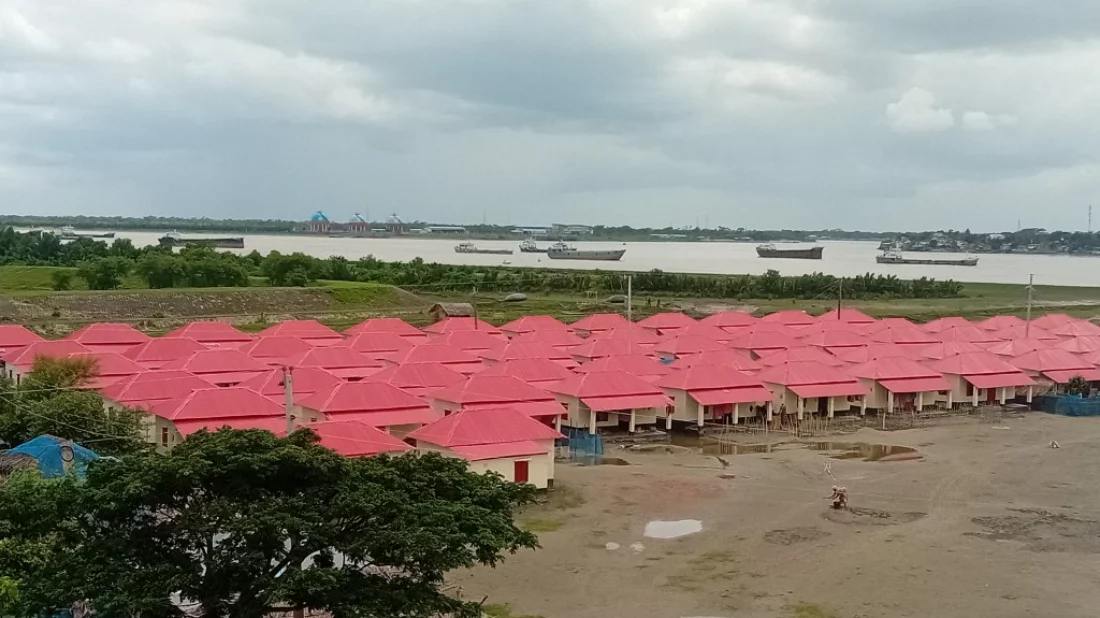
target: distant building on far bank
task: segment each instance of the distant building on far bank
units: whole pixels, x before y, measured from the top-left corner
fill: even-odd
[[[593,233],[593,229],[589,226],[566,224],[554,223],[551,228],[554,235],[560,237],[576,237],[589,236]]]

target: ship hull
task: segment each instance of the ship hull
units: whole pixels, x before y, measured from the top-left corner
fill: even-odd
[[[625,249],[613,250],[584,250],[556,251],[551,249],[547,251],[548,258],[556,260],[578,260],[601,261],[617,261],[621,259],[626,251]]]
[[[880,264],[921,265],[963,266],[977,266],[979,258],[949,259],[936,259],[932,258],[928,259],[912,258],[894,258],[883,256],[876,256],[876,262]]]
[[[767,249],[758,247],[757,252],[759,257],[764,258],[795,259],[807,259],[818,260],[822,259],[823,251],[824,247],[815,247],[803,249]]]
[[[496,255],[512,255],[513,251],[509,249],[469,249],[463,250],[456,248],[454,252],[462,254],[473,254]]]
[[[240,237],[218,238],[188,238],[174,239],[166,237],[162,237],[159,241],[161,245],[174,247],[195,246],[205,246],[217,248],[245,248],[244,238]]]
[[[521,247],[520,250],[521,253],[542,253],[544,254],[548,252],[548,249],[535,247],[536,248],[527,248]]]

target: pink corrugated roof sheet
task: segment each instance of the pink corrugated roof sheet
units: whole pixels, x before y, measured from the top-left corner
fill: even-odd
[[[987,346],[985,351],[1004,357],[1017,357],[1037,349],[1049,348],[1053,342],[1034,339],[1012,339]]]
[[[824,396],[838,396],[848,394],[860,394],[865,392],[863,386],[852,376],[835,368],[812,362],[794,362],[784,365],[766,368],[754,376],[765,384],[776,384],[785,386],[803,397]],[[827,390],[830,394],[836,391],[834,395],[809,395],[810,389],[800,389],[800,387],[838,385],[838,389]],[[814,392],[826,393],[825,389]]]
[[[964,326],[947,326],[937,332],[933,333],[933,337],[941,341],[967,342],[979,344],[984,343],[995,343],[1000,340],[993,332],[971,325]]]
[[[203,374],[255,372],[266,372],[271,368],[266,364],[250,357],[236,349],[210,349],[197,352],[189,357],[176,359],[163,364],[161,369],[179,369],[199,375]]]
[[[677,389],[686,391],[762,387],[762,382],[754,376],[737,371],[730,368],[714,365],[697,365],[673,372],[660,378],[654,384],[659,387],[669,389]]]
[[[305,352],[286,359],[285,364],[295,367],[315,367],[328,370],[358,368],[376,368],[381,371],[382,365],[380,361],[372,359],[349,348],[337,346],[311,348]]]
[[[1087,321],[1080,320],[1062,325],[1052,330],[1052,334],[1062,337],[1093,337],[1100,336],[1100,326]]]
[[[688,392],[690,397],[702,405],[719,405],[760,402],[765,402],[773,399],[773,393],[762,385],[737,388],[719,389],[699,389]]]
[[[402,389],[435,389],[464,383],[467,379],[465,375],[441,363],[409,363],[403,365],[387,368],[366,378],[367,381],[386,383]]]
[[[489,401],[512,402],[541,401],[549,401],[555,398],[549,393],[512,376],[493,376],[473,375],[465,383],[452,386],[430,393],[430,398],[457,403],[475,403]]]
[[[875,342],[886,343],[892,343],[900,345],[927,345],[935,343],[940,340],[916,326],[897,325],[885,328],[872,333],[868,334],[868,339]]]
[[[250,389],[239,387],[217,388],[196,389],[182,399],[163,402],[153,406],[152,412],[157,415],[175,421],[215,420],[235,418],[276,417],[285,417],[284,407]]]
[[[583,359],[596,359],[611,356],[647,355],[652,353],[652,348],[624,340],[610,339],[592,341],[568,350],[573,357]]]
[[[1042,372],[1044,376],[1059,384],[1063,384],[1068,382],[1074,378],[1079,376],[1088,381],[1100,381],[1100,369],[1094,368],[1079,368],[1081,369],[1061,370],[1050,370]]]
[[[423,363],[427,362],[449,364],[481,364],[481,359],[470,353],[453,346],[438,344],[425,344],[415,346],[408,350],[389,355],[385,359],[397,365],[412,363]]]
[[[561,365],[551,360],[543,359],[519,359],[493,364],[474,375],[510,375],[533,384],[542,384],[561,381],[573,377],[573,373]]]
[[[1052,347],[1076,354],[1089,354],[1095,352],[1100,351],[1100,337],[1092,336],[1085,336],[1081,337],[1075,337],[1056,344]]]
[[[165,337],[183,337],[192,339],[201,343],[216,343],[220,344],[249,342],[253,337],[244,333],[226,322],[218,321],[200,321],[189,323],[165,335]]]
[[[845,382],[830,383],[824,384],[794,385],[787,386],[787,388],[803,399],[827,397],[855,396],[866,395],[868,391],[857,381],[849,383]]]
[[[959,355],[928,363],[928,367],[939,373],[965,376],[987,374],[1019,373],[1019,368],[988,352],[978,352]]]
[[[24,347],[39,342],[46,341],[42,337],[20,325],[12,324],[0,324],[0,351],[12,351],[16,348]]]
[[[440,321],[425,327],[423,330],[429,333],[446,333],[465,330],[477,330],[491,334],[500,334],[501,331],[489,323],[482,320],[471,317],[447,317]]]
[[[974,374],[961,376],[968,382],[977,388],[982,389],[1003,388],[1007,387],[1028,386],[1033,385],[1035,382],[1024,372],[1018,370],[1013,372],[990,374]]]
[[[848,367],[845,372],[852,376],[876,380],[890,380],[941,377],[940,373],[929,368],[922,364],[910,359],[902,357],[886,357],[869,361]]]
[[[133,375],[102,389],[101,394],[105,399],[127,405],[140,405],[145,407],[155,402],[184,398],[194,390],[210,388],[210,383],[188,372],[176,370],[151,370],[146,372]]]
[[[635,410],[653,408],[665,408],[673,403],[666,395],[648,394],[646,395],[623,395],[600,397],[581,397],[580,399],[591,411],[604,412]]]
[[[1051,313],[1032,320],[1032,325],[1048,330],[1053,330],[1066,324],[1077,321],[1077,318],[1061,313]]]
[[[684,355],[695,354],[706,351],[723,350],[726,346],[716,340],[698,335],[676,333],[665,338],[652,347],[654,352],[679,356]]]
[[[1029,326],[1021,321],[1021,324],[1005,327],[996,331],[992,331],[995,337],[1001,340],[1026,339],[1032,339],[1056,342],[1062,339],[1054,334],[1033,324]]]
[[[794,327],[811,325],[815,322],[815,318],[802,310],[791,309],[775,312],[762,317],[760,321],[767,322],[773,322]]]
[[[1092,364],[1073,354],[1059,349],[1048,348],[1035,350],[1014,358],[1008,362],[1021,369],[1045,373],[1051,371],[1080,370],[1090,370],[1095,368]]]
[[[500,330],[508,333],[519,334],[541,331],[560,331],[569,332],[572,330],[559,320],[551,316],[541,315],[522,316],[500,327]]]
[[[115,376],[130,376],[146,372],[147,368],[117,353],[107,352],[71,354],[67,357],[74,360],[83,358],[92,359],[96,362],[98,376],[102,377]]]
[[[842,308],[839,310],[832,310],[816,318],[817,323],[831,322],[837,322],[855,324],[870,324],[875,322],[874,318],[855,308]]]
[[[201,430],[213,432],[223,428],[239,430],[263,430],[275,433],[285,430],[286,422],[284,418],[270,416],[266,417],[243,417],[210,419],[182,420],[174,422],[176,429],[185,437]]]
[[[149,341],[151,337],[128,324],[114,323],[92,323],[68,335],[65,339],[78,342],[89,347],[96,346],[128,347]]]
[[[331,373],[319,368],[300,367],[292,369],[292,382],[296,402],[300,398],[318,391],[334,387],[344,381]],[[252,389],[267,397],[274,397],[283,396],[285,391],[284,380],[284,371],[280,369],[273,369],[240,383],[239,386]]]
[[[399,453],[411,450],[414,448],[395,437],[361,421],[355,420],[339,420],[315,423],[306,426],[318,435],[321,445],[345,457],[357,457],[370,456],[388,453]],[[286,435],[284,430],[280,435]]]
[[[512,340],[515,342],[533,342],[544,343],[556,347],[564,349],[568,349],[585,344],[586,340],[581,338],[570,331],[548,330],[542,330],[523,333],[518,335]]]
[[[586,316],[571,324],[571,328],[578,331],[595,332],[608,330],[630,324],[630,323],[623,315],[615,313],[606,313],[602,314],[591,314]]]
[[[819,347],[805,346],[771,351],[763,355],[759,362],[765,367],[781,365],[791,362],[814,362],[835,367],[844,366],[846,363],[830,353]]]
[[[627,323],[622,326],[602,331],[596,331],[591,334],[589,341],[606,340],[614,340],[627,341],[643,345],[652,345],[662,340],[661,337],[653,331],[641,327],[635,324]]]
[[[757,330],[737,337],[728,343],[729,347],[738,349],[757,350],[780,349],[799,347],[799,341],[791,336],[777,331],[765,330]]]
[[[548,391],[580,398],[643,395],[664,395],[660,389],[637,376],[621,371],[608,371],[576,375],[557,384],[547,387]]]
[[[963,341],[953,341],[951,342],[942,342],[923,347],[919,349],[920,358],[937,360],[966,353],[982,352],[987,350],[977,344]]]
[[[736,335],[727,331],[712,325],[697,322],[669,334],[681,336],[704,337],[718,342],[725,343],[734,339]]]
[[[677,312],[668,312],[666,313],[657,313],[639,321],[638,325],[648,329],[662,331],[675,331],[698,323],[692,318],[683,313]]]
[[[500,362],[513,360],[539,358],[557,361],[564,366],[572,367],[576,365],[569,353],[544,343],[513,341],[502,347],[479,354],[484,358]]]
[[[863,334],[868,335],[881,331],[896,328],[908,328],[910,327],[917,328],[916,324],[905,318],[892,317],[885,318],[867,325],[863,328]]]
[[[914,349],[909,349],[890,343],[875,343],[863,347],[836,349],[829,350],[847,363],[859,363],[880,358],[894,356],[899,356],[912,358],[915,354]]]
[[[337,385],[328,389],[322,390],[302,399],[298,405],[324,414],[369,413],[387,411],[429,408],[425,401],[389,384],[374,382],[352,382]]]
[[[55,340],[38,342],[19,348],[14,349],[3,356],[2,360],[7,364],[26,369],[31,367],[37,357],[64,358],[72,354],[92,353],[89,348],[77,342],[68,340]]]
[[[934,376],[932,377],[927,377],[896,379],[881,379],[876,381],[886,389],[894,393],[905,394],[910,393],[933,392],[946,391],[951,389],[950,385],[944,377],[940,376]]]
[[[294,356],[301,355],[313,349],[313,345],[298,337],[286,336],[266,336],[244,344],[237,349],[250,357],[258,359],[284,359]]]
[[[929,333],[937,333],[949,328],[958,327],[972,327],[976,325],[961,317],[953,316],[935,319],[927,323],[922,326],[923,330]]]
[[[409,350],[416,342],[411,338],[388,332],[368,332],[354,335],[333,347],[347,347],[370,358],[382,358],[388,355]],[[426,340],[426,334],[422,338]]]
[[[1010,327],[1021,326],[1025,324],[1024,320],[1016,316],[1002,316],[991,317],[977,323],[978,326],[985,329],[995,331]]]
[[[559,432],[513,409],[501,407],[481,410],[465,410],[441,418],[410,433],[409,438],[448,448],[468,446],[511,443],[527,441],[548,441],[563,437]]]
[[[368,319],[346,330],[344,334],[351,335],[357,335],[367,333],[386,333],[407,338],[422,339],[426,337],[425,333],[399,318],[393,317],[381,317]]]
[[[744,350],[725,349],[708,352],[704,352],[680,358],[672,362],[669,367],[679,369],[701,365],[713,365],[735,369],[741,371],[747,371],[754,372],[759,370],[763,367],[759,362],[750,357],[750,353]]]
[[[757,318],[748,313],[739,311],[722,311],[703,318],[700,322],[706,324],[725,329],[749,327],[758,322]]]
[[[428,341],[433,344],[447,345],[476,354],[481,351],[497,349],[505,345],[508,340],[501,332],[493,334],[478,330],[469,330],[467,331],[453,331],[448,333],[433,335]]]
[[[158,368],[167,362],[182,358],[187,358],[197,352],[209,349],[204,345],[192,339],[177,337],[171,338],[156,338],[123,351],[122,355],[149,368]]]
[[[493,459],[543,455],[547,453],[547,448],[531,441],[454,447],[451,450],[464,459],[471,461],[481,461]]]
[[[329,342],[343,341],[343,335],[315,320],[306,319],[304,320],[287,320],[271,326],[257,333],[259,337],[287,336],[315,342],[319,345]]]
[[[508,404],[508,407],[526,415],[531,417],[542,418],[560,416],[567,414],[566,408],[554,399],[553,401],[518,402]]]
[[[622,371],[640,377],[663,376],[673,371],[670,365],[663,363],[652,356],[634,355],[612,356],[593,360],[580,366],[575,370],[579,373],[585,373],[615,371]]]
[[[810,346],[814,346],[822,348],[852,348],[868,345],[869,342],[866,337],[856,332],[848,330],[824,330],[800,339],[801,345]]]

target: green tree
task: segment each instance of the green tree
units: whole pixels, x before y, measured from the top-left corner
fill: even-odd
[[[133,264],[129,259],[118,257],[104,257],[80,263],[76,276],[84,279],[89,289],[96,290],[117,289],[126,275],[131,271]]]
[[[136,273],[145,280],[147,285],[151,288],[157,289],[177,287],[185,276],[183,265],[180,259],[176,256],[168,254],[150,254],[141,259],[136,266]]]
[[[73,275],[71,272],[64,270],[55,270],[51,275],[52,289],[56,291],[64,291],[72,289],[72,281]]]
[[[264,431],[223,430],[215,433],[197,432],[166,455],[145,455],[91,463],[84,484],[62,481],[33,491],[0,492],[0,525],[16,543],[45,543],[44,560],[16,562],[21,614],[30,615],[90,598],[100,616],[164,617],[181,615],[171,600],[176,593],[202,617],[260,618],[275,610],[307,608],[329,612],[336,618],[399,616],[480,616],[479,605],[451,598],[440,590],[446,572],[479,564],[496,565],[506,554],[537,546],[537,538],[514,525],[514,508],[533,499],[531,486],[508,483],[496,476],[471,474],[462,460],[437,456],[344,458],[318,445],[315,434],[305,429],[283,439]],[[67,502],[51,527],[41,522],[62,500]],[[0,565],[8,558],[0,544]]]
[[[1067,394],[1087,397],[1090,393],[1091,389],[1087,380],[1081,376],[1073,376],[1066,384],[1065,391]]]

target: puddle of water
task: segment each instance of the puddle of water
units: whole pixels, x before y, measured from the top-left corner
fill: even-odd
[[[833,459],[858,459],[871,462],[878,461],[898,461],[922,458],[916,449],[904,446],[858,443],[846,443],[818,442],[807,445],[811,450],[827,452],[840,452],[829,457]]]
[[[795,449],[807,449],[825,452],[834,452],[832,459],[858,459],[871,462],[880,461],[898,461],[924,458],[916,449],[904,446],[877,444],[837,442],[815,442],[785,441],[766,444],[737,444],[719,441],[690,434],[673,434],[673,443],[682,446],[698,448],[703,455],[746,455],[772,453]]]
[[[646,524],[644,532],[645,537],[661,539],[673,539],[702,531],[702,522],[699,520],[678,520],[676,521],[651,521]]]

